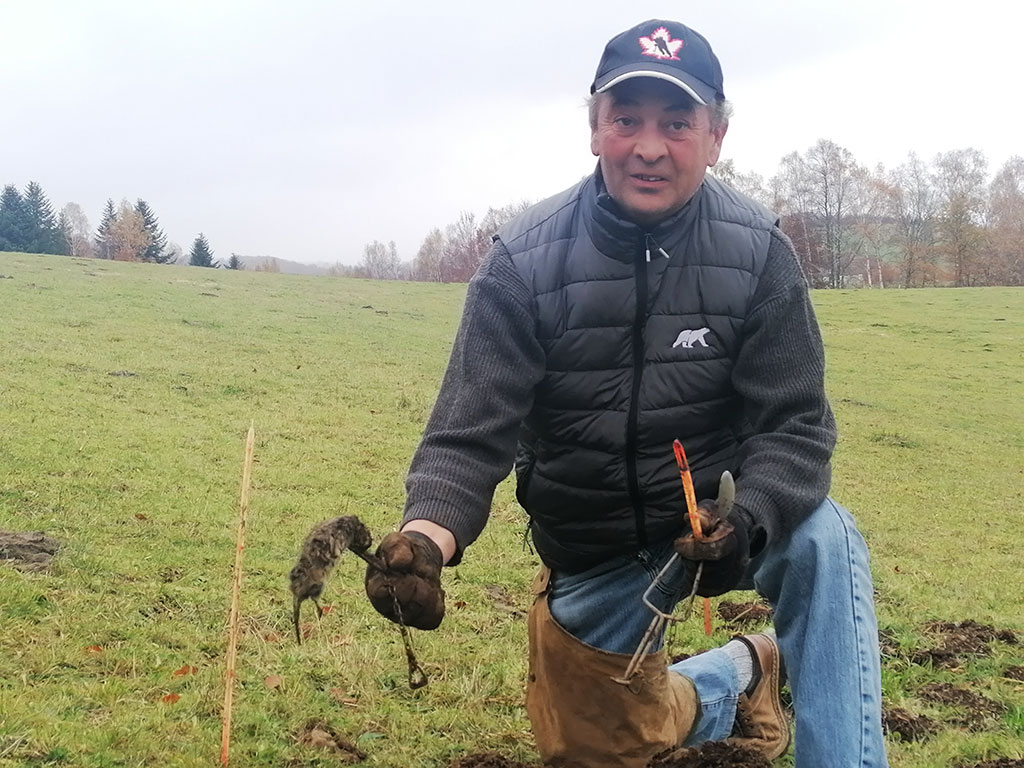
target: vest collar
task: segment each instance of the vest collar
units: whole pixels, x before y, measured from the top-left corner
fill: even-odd
[[[694,195],[682,209],[653,227],[643,227],[630,220],[608,193],[598,166],[583,195],[585,225],[594,244],[604,255],[630,264],[637,258],[643,258],[648,246],[651,251],[651,260],[663,256],[656,251],[660,248],[672,256],[683,247],[692,232],[700,210],[704,187],[703,182]]]

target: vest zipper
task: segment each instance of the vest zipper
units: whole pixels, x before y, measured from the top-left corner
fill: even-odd
[[[642,548],[648,545],[644,511],[638,477],[637,460],[638,407],[644,360],[644,333],[646,321],[647,285],[647,271],[646,264],[649,259],[651,236],[645,234],[645,260],[635,259],[636,309],[632,336],[633,352],[633,367],[632,390],[627,423],[626,462],[630,499],[634,513],[638,544]]]

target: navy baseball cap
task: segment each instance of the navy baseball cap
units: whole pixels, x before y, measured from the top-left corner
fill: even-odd
[[[659,20],[648,20],[612,38],[605,47],[591,90],[591,94],[604,92],[622,81],[636,77],[652,77],[672,82],[702,104],[707,105],[724,99],[722,70],[719,62],[706,39],[697,32],[678,22]]]

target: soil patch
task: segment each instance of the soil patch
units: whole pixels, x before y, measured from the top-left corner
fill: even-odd
[[[927,631],[940,636],[942,642],[934,648],[916,651],[910,655],[910,661],[917,664],[948,668],[962,666],[964,656],[982,657],[991,655],[990,644],[995,641],[1011,644],[1017,644],[1018,640],[1014,632],[1007,629],[998,629],[990,625],[981,624],[972,620],[957,623],[951,622],[930,622],[924,626]]]
[[[771,768],[771,764],[763,755],[748,747],[722,742],[707,742],[699,747],[675,749],[657,756],[649,763],[648,768]]]
[[[21,571],[30,572],[41,572],[48,569],[54,556],[61,546],[61,542],[39,531],[35,532],[16,532],[0,530],[0,561],[6,561]]]
[[[1019,665],[1015,666],[1012,666],[1006,669],[1003,674],[1004,677],[1013,680],[1024,682],[1024,665]]]
[[[520,618],[525,615],[516,605],[511,595],[500,585],[493,584],[485,587],[484,591],[492,606],[496,611],[508,614],[514,618]]]
[[[888,733],[899,734],[904,741],[919,741],[939,731],[939,725],[934,720],[926,716],[918,716],[900,708],[894,708],[883,711],[883,729]]]
[[[719,604],[717,611],[720,618],[724,621],[736,627],[745,627],[770,622],[772,617],[772,609],[768,604],[761,602],[737,603],[726,601]]]
[[[958,623],[950,622],[930,622],[924,626],[929,631],[944,635],[948,638],[957,638],[962,640],[980,643],[989,642],[997,640],[1009,644],[1017,644],[1018,640],[1015,633],[1008,629],[997,629],[991,625],[981,624],[972,620],[967,620]]]
[[[319,720],[314,720],[308,722],[299,732],[296,740],[300,745],[319,749],[337,756],[340,762],[350,764],[360,762],[366,759],[367,755],[353,744],[342,737],[329,725]]]
[[[919,694],[922,699],[932,702],[956,707],[961,710],[953,721],[954,723],[970,727],[979,725],[988,718],[1001,715],[1006,710],[1006,706],[1000,702],[991,699],[967,689],[947,683],[936,682],[925,685],[920,689]]]
[[[450,764],[450,768],[532,768],[529,765],[509,759],[497,753],[489,752],[464,756],[455,760]]]

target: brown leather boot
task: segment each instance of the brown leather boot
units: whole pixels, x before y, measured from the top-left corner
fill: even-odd
[[[790,735],[788,720],[782,710],[779,694],[782,683],[780,652],[774,636],[764,633],[734,638],[745,644],[750,650],[760,670],[760,678],[752,691],[739,695],[734,735],[726,741],[755,749],[770,760],[782,755],[789,745]]]

